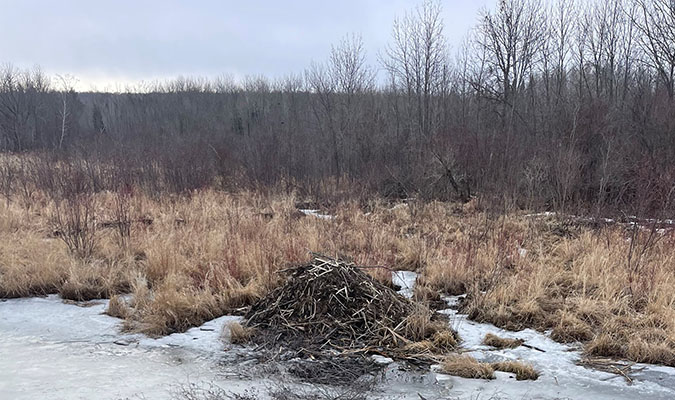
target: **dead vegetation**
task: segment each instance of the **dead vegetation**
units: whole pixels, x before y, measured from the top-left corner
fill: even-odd
[[[244,344],[250,341],[254,333],[254,329],[249,327],[243,326],[238,322],[231,322],[225,325],[225,329],[227,333],[230,343],[235,344]]]
[[[505,361],[503,362],[498,362],[490,364],[494,370],[504,372],[511,373],[515,374],[517,380],[538,380],[539,374],[531,365],[525,364],[521,362],[515,361]]]
[[[517,348],[525,342],[521,339],[515,339],[501,338],[494,334],[488,333],[485,337],[482,342],[485,345],[493,347],[497,349],[510,349]]]
[[[440,372],[450,375],[473,379],[495,379],[494,371],[499,371],[514,374],[517,380],[537,380],[539,376],[538,372],[530,365],[517,361],[506,361],[489,363],[477,361],[475,358],[469,355],[452,355],[445,358],[440,365]]]
[[[494,368],[488,363],[481,363],[471,356],[465,355],[452,355],[443,360],[440,366],[440,371],[445,374],[472,379],[495,379]]]
[[[619,361],[615,359],[596,357],[586,357],[579,361],[578,364],[585,367],[622,376],[630,386],[633,382],[632,374],[644,370],[644,367],[635,368],[635,363],[631,362]]]
[[[128,306],[124,300],[118,295],[113,295],[115,296],[111,297],[106,310],[106,314],[116,318],[126,319],[130,313]]]
[[[402,351],[413,353],[418,357],[422,354],[454,349],[457,344],[457,337],[444,323],[435,320],[432,312],[421,304],[415,304],[363,272],[368,267],[360,267],[351,262],[315,254],[311,262],[281,271],[287,276],[285,283],[254,304],[246,317],[248,326],[256,329],[258,333],[253,340],[275,349],[282,344],[306,356],[316,356],[329,349],[350,355],[373,353],[400,356]]]
[[[227,313],[245,314],[249,307],[281,285],[284,275],[277,272],[306,260],[308,248],[331,254],[350,254],[354,265],[378,267],[359,270],[389,288],[392,270],[417,268],[418,278],[413,300],[425,304],[394,332],[409,341],[397,338],[400,346],[425,355],[453,348],[450,336],[434,338],[435,329],[429,309],[445,307],[440,295],[467,294],[460,307],[474,320],[488,322],[507,329],[533,328],[550,331],[556,341],[584,343],[587,355],[675,365],[675,253],[675,236],[672,231],[632,230],[621,224],[592,227],[566,222],[565,229],[572,234],[559,234],[561,223],[556,217],[525,217],[514,214],[494,216],[482,211],[467,211],[453,204],[433,202],[397,206],[378,200],[362,203],[347,201],[332,205],[333,220],[311,217],[297,218],[296,196],[245,191],[226,193],[210,189],[181,196],[151,197],[136,189],[125,195],[124,212],[120,211],[119,193],[99,192],[94,195],[96,221],[124,221],[123,235],[116,224],[97,224],[96,245],[87,258],[70,248],[53,230],[54,201],[38,190],[30,188],[31,205],[12,195],[0,208],[0,298],[21,297],[61,293],[63,297],[78,300],[129,294],[125,313],[125,328],[157,336],[181,331]],[[267,217],[259,215],[262,209],[270,210]]]

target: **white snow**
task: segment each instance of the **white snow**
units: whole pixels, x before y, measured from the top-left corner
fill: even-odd
[[[657,229],[657,233],[661,234],[665,234],[675,229],[675,227],[672,219],[639,218],[636,216],[626,216],[627,222],[618,222],[611,218],[604,218],[584,217],[571,214],[562,214],[562,216],[581,222],[594,223],[600,221],[604,222],[606,224],[617,224],[629,227],[637,227],[643,230],[651,230],[653,225],[666,225],[668,226]],[[523,215],[527,218],[553,217],[559,215],[557,212],[543,212]]]
[[[226,345],[220,340],[223,324],[238,317],[222,317],[182,334],[175,334],[159,339],[119,333],[120,320],[102,314],[108,301],[96,301],[87,307],[64,303],[56,295],[44,298],[14,299],[0,302],[0,399],[121,399],[141,396],[145,399],[166,399],[177,384],[195,380],[205,382],[222,380],[216,372],[217,360]],[[229,390],[242,391],[251,385],[245,382],[227,381]]]
[[[407,298],[412,298],[414,291],[414,287],[417,277],[417,273],[409,271],[393,271],[392,274],[392,283],[396,286],[402,288],[397,292]]]
[[[311,209],[300,209],[302,210],[298,210],[306,215],[311,216],[312,216],[317,218],[331,220],[335,218],[335,216],[331,215],[323,214],[319,211],[321,210]]]

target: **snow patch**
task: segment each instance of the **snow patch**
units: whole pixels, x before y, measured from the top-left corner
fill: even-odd
[[[417,273],[409,271],[393,271],[392,274],[392,283],[396,286],[402,288],[397,292],[407,298],[412,298],[414,291],[414,287],[417,277]]]
[[[306,215],[311,216],[322,219],[331,220],[335,218],[335,216],[321,213],[320,210],[312,209],[300,209],[299,211]]]

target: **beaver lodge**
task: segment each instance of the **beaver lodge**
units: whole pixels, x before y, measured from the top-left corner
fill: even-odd
[[[432,313],[427,306],[409,300],[365,273],[364,269],[373,267],[360,267],[351,262],[315,254],[311,262],[282,271],[286,276],[286,282],[253,305],[246,317],[246,325],[256,331],[252,341],[279,354],[284,350],[292,352],[294,356],[318,358],[323,356],[380,354],[394,358],[429,362],[435,360],[442,352],[455,348],[457,344],[456,334],[449,329],[447,321],[441,320],[440,315]]]

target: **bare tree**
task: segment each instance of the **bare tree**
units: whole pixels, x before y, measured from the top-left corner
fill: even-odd
[[[0,134],[3,140],[3,147],[16,151],[23,150],[29,146],[35,145],[38,140],[38,126],[40,122],[37,114],[43,100],[43,96],[48,90],[48,83],[46,78],[38,68],[23,71],[15,69],[10,64],[0,69]]]
[[[553,45],[553,51],[555,58],[554,70],[555,80],[555,90],[556,100],[560,101],[565,93],[563,92],[566,86],[567,72],[569,65],[570,54],[572,49],[572,36],[575,26],[576,11],[575,0],[558,0],[554,8],[553,16],[554,21],[551,27],[551,33]]]
[[[62,148],[64,139],[68,128],[68,123],[71,116],[71,113],[69,101],[69,94],[74,91],[74,83],[76,80],[73,76],[67,75],[57,75],[57,79],[59,80],[61,86],[60,90],[61,102],[61,107],[59,111],[60,121],[61,119],[60,134],[58,148]]]
[[[493,78],[500,88],[500,100],[512,110],[515,105],[515,98],[518,93],[523,90],[537,63],[547,39],[548,31],[547,22],[541,2],[537,0],[500,0],[497,12],[484,12],[478,33],[478,43],[489,54],[488,62],[495,73]]]
[[[441,16],[442,9],[440,3],[427,0],[413,12],[405,15],[402,19],[395,20],[392,35],[392,42],[387,47],[382,62],[396,88],[403,91],[407,95],[409,117],[417,121],[419,136],[428,138],[432,134],[434,127],[433,117],[435,106],[433,98],[439,91],[443,81],[443,74],[447,66],[447,45],[443,30],[443,22]]]
[[[675,3],[671,0],[634,0],[639,10],[634,20],[636,28],[643,34],[640,38],[641,47],[647,56],[647,62],[656,71],[670,98],[672,100],[675,94]]]
[[[336,174],[340,176],[343,171],[345,141],[353,141],[361,106],[363,95],[374,89],[375,73],[366,63],[366,54],[361,37],[356,35],[346,37],[336,46],[332,46],[330,56],[326,63],[313,63],[306,73],[306,80],[311,90],[317,95],[319,105],[314,107],[314,113],[319,123],[320,129],[326,131],[330,137],[333,150],[333,162]]]

